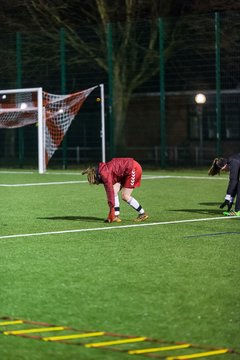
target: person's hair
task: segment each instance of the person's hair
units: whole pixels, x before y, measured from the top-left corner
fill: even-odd
[[[217,174],[220,175],[220,171],[227,163],[227,159],[225,158],[215,158],[213,161],[211,166],[209,170],[208,171],[208,175],[209,175],[213,176]]]
[[[99,183],[98,176],[97,178],[96,168],[92,167],[88,167],[87,169],[82,172],[82,175],[85,175],[86,173],[88,181],[90,185],[94,185],[94,184],[98,185]]]

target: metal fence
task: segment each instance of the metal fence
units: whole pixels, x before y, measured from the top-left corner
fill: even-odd
[[[239,152],[240,134],[240,13],[229,13],[148,20],[140,23],[112,23],[103,28],[99,25],[79,27],[75,34],[69,34],[64,28],[51,36],[45,33],[34,33],[0,34],[1,76],[0,89],[36,87],[42,86],[45,91],[53,93],[72,93],[101,83],[105,84],[107,159],[116,156],[132,156],[142,162],[163,167],[171,165],[205,165],[216,155],[228,155],[234,152]],[[56,166],[80,165],[84,163],[92,163],[101,161],[100,115],[99,103],[95,99],[100,95],[93,93],[86,101],[67,134],[64,145],[68,151],[58,150],[49,165]],[[37,166],[37,134],[34,125],[16,130],[0,129],[0,166]],[[196,104],[195,97],[197,93],[204,93],[206,101],[204,104]]]

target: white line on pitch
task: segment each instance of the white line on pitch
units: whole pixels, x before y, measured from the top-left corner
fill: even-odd
[[[14,171],[0,170],[0,173],[3,174],[37,174],[37,172],[31,171]]]
[[[72,184],[85,183],[87,183],[87,180],[84,180],[80,181],[75,181],[57,182],[53,182],[39,183],[35,183],[17,184],[0,184],[0,187],[20,187],[37,186],[54,185]]]
[[[226,178],[222,177],[215,178],[207,176],[184,176],[178,175],[180,176],[170,175],[143,175],[142,179],[144,180],[159,179],[191,179],[196,180],[194,179],[201,180],[221,180],[226,180]]]
[[[91,228],[78,229],[68,230],[49,232],[36,233],[28,234],[22,234],[10,235],[0,236],[0,239],[15,238],[24,237],[39,236],[50,235],[54,235],[58,234],[58,235],[70,233],[91,232],[96,231],[115,230],[129,228],[143,227],[150,226],[155,226],[166,225],[184,223],[207,221],[227,219],[236,219],[236,217],[229,217],[225,216],[223,217],[204,218],[196,219],[181,220],[175,221],[161,222],[147,223],[137,224],[127,225],[107,226],[103,227]]]
[[[0,170],[0,174],[14,174],[21,175],[30,174],[37,175],[39,174],[37,170],[33,171],[18,171],[4,170]],[[48,175],[68,175],[72,176],[77,175],[77,176],[82,175],[81,172],[55,172],[47,171],[41,176]]]
[[[72,181],[52,182],[36,183],[16,184],[0,184],[0,187],[20,187],[37,186],[56,185],[74,184],[87,183],[87,180],[75,180],[77,181]],[[148,175],[144,175],[142,179],[143,180],[165,179],[184,179],[203,180],[213,180],[213,178],[208,177],[186,176],[173,176],[163,175],[165,176],[159,175],[152,175],[154,176]],[[226,180],[226,178],[222,177],[221,178],[217,178],[213,181],[220,180]]]

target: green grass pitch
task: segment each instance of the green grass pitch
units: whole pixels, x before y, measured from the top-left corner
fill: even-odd
[[[104,331],[136,336],[144,336],[172,341],[231,348],[240,351],[239,340],[240,298],[240,218],[223,218],[219,206],[225,195],[228,179],[227,175],[208,179],[205,171],[145,171],[141,187],[134,190],[133,195],[142,205],[149,214],[149,219],[140,226],[133,221],[136,215],[133,209],[121,202],[121,224],[106,224],[102,221],[107,217],[108,209],[103,186],[89,186],[79,171],[50,171],[45,174],[0,171],[0,199],[1,205],[0,228],[0,317],[6,316],[66,326],[92,331]],[[56,343],[49,343],[0,334],[0,360],[76,360],[118,360],[131,359],[133,355]],[[239,356],[227,354],[219,356],[212,356],[208,359],[233,360]]]

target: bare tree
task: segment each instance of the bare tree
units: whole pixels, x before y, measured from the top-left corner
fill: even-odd
[[[10,30],[28,31],[39,30],[56,45],[59,41],[59,29],[63,27],[66,31],[66,41],[68,45],[74,52],[70,63],[77,64],[87,62],[91,58],[92,62],[88,62],[88,66],[98,67],[107,73],[112,72],[112,84],[113,94],[112,103],[114,123],[114,142],[119,156],[125,148],[125,126],[126,114],[132,93],[144,83],[159,72],[159,16],[164,18],[174,15],[183,15],[187,13],[201,13],[219,10],[235,10],[236,5],[233,0],[229,0],[227,6],[224,0],[211,0],[205,3],[194,0],[190,3],[186,0],[180,2],[175,0],[162,1],[156,0],[73,0],[69,2],[57,0],[14,0],[11,6],[12,16],[3,16],[2,21]],[[209,26],[209,20],[206,16],[206,22],[189,22],[187,26],[183,17],[177,16],[171,21],[167,21],[165,31],[166,39],[164,53],[164,60],[167,61],[171,56],[174,50],[184,45],[184,33],[193,31],[198,32],[202,31]],[[92,34],[92,38],[82,36],[81,26],[87,27]],[[235,38],[229,35],[222,39],[227,47],[229,36],[232,44]],[[202,46],[209,47],[208,38]],[[38,47],[38,42],[36,41],[31,46]],[[200,54],[203,49],[195,48]],[[3,3],[3,15],[4,9],[8,3]],[[31,63],[31,53],[29,52],[29,60]],[[143,19],[149,20],[144,23]]]
[[[23,3],[29,15],[32,29],[41,29],[44,34],[54,41],[58,41],[60,27],[66,30],[66,39],[68,46],[75,50],[75,62],[86,61],[87,56],[94,60],[95,64],[106,72],[112,71],[112,85],[113,92],[112,105],[114,124],[114,142],[118,155],[123,153],[126,146],[124,133],[126,113],[132,93],[138,87],[156,74],[159,70],[159,27],[158,16],[165,16],[170,15],[175,1],[160,2],[156,0],[117,0],[113,2],[109,0],[76,1],[68,2],[58,1],[24,0]],[[90,25],[96,41],[90,41],[81,36],[79,32],[79,19],[84,19],[84,25]],[[177,31],[178,24],[172,32],[172,38],[165,51],[165,58],[169,55],[171,48],[176,42],[176,37],[173,33]],[[21,22],[21,28],[26,30],[27,24]],[[147,17],[147,22],[137,23]],[[113,38],[111,49],[111,33]]]

